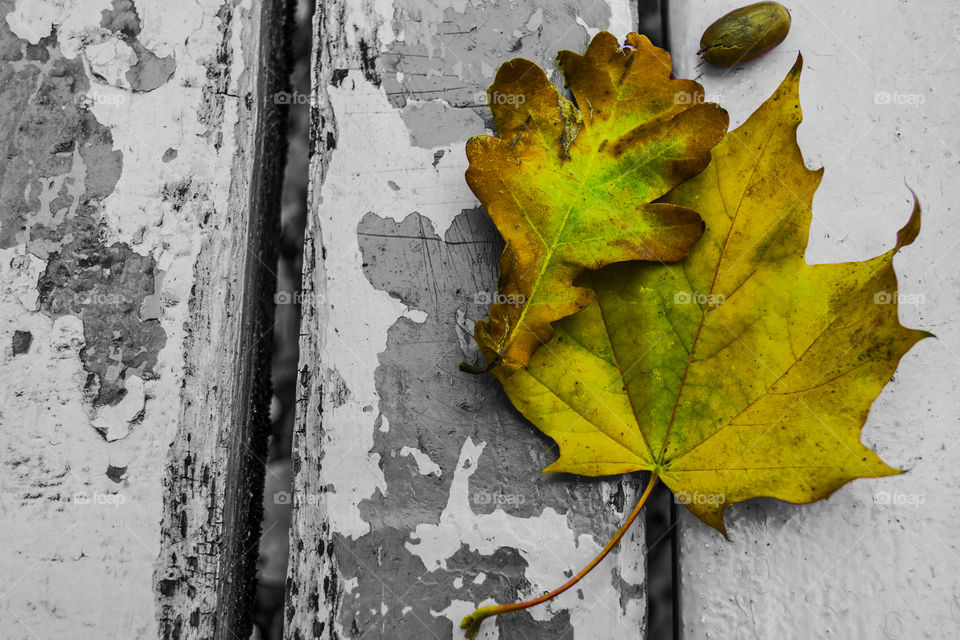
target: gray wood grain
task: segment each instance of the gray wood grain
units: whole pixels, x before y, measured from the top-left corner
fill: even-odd
[[[269,397],[266,355],[270,335],[274,228],[283,148],[280,109],[273,96],[285,84],[284,7],[279,2],[199,3],[189,0],[82,3],[0,1],[0,130],[5,147],[0,162],[0,389],[0,513],[4,522],[0,566],[5,582],[0,604],[4,638],[228,638],[249,636]]]
[[[500,238],[463,181],[465,139],[490,125],[481,97],[499,63],[515,55],[530,58],[551,70],[557,49],[584,49],[590,28],[612,28],[621,36],[634,25],[629,3],[549,2],[489,3],[442,8],[417,0],[396,1],[384,15],[347,13],[340,1],[319,6],[316,18],[314,151],[305,268],[298,423],[294,438],[294,513],[285,633],[287,638],[460,638],[459,620],[481,600],[512,601],[556,586],[590,560],[611,535],[635,499],[635,477],[605,481],[539,474],[556,456],[553,445],[515,412],[492,377],[460,374],[458,362],[478,358],[469,333],[494,294]],[[642,526],[635,526],[620,550],[578,588],[546,607],[485,622],[485,638],[643,638],[646,612]]]
[[[237,148],[233,156],[228,206],[211,217],[197,261],[186,343],[187,374],[182,391],[178,430],[168,453],[160,552],[155,573],[161,637],[180,640],[245,638],[250,634],[262,509],[261,501],[269,425],[270,383],[270,352],[278,225],[284,153],[284,114],[276,97],[288,87],[287,14],[282,2],[254,1],[240,19],[223,23],[223,63],[244,69],[239,78],[224,77],[223,91],[229,94],[232,79],[242,107],[234,132]],[[226,48],[230,40],[244,42],[240,52]]]

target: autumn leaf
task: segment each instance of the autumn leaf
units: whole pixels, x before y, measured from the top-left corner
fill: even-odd
[[[809,265],[804,261],[813,196],[823,173],[806,169],[795,137],[801,118],[798,91],[801,58],[771,98],[715,148],[707,170],[673,190],[664,201],[700,211],[707,229],[683,264],[633,263],[612,266],[581,279],[597,296],[587,309],[556,324],[555,337],[535,354],[527,367],[500,379],[515,407],[560,445],[560,458],[545,471],[597,476],[649,469],[702,521],[724,532],[723,511],[733,503],[764,495],[799,504],[821,500],[852,479],[899,474],[859,440],[871,403],[891,378],[901,357],[919,340],[932,334],[899,325],[893,255],[916,238],[920,227],[919,204],[887,253],[863,262]]]
[[[710,149],[720,140],[728,124],[727,114],[715,104],[704,104],[702,86],[690,80],[672,80],[670,56],[637,33],[630,34],[623,49],[612,35],[603,31],[594,38],[584,55],[562,50],[557,60],[577,105],[559,94],[541,69],[525,58],[504,62],[487,94],[498,136],[474,136],[467,144],[467,182],[496,224],[507,244],[501,257],[498,295],[489,309],[489,320],[476,323],[475,338],[488,360],[508,372],[527,364],[532,353],[554,333],[550,323],[579,311],[592,300],[592,291],[572,284],[583,271],[626,260],[676,261],[683,258],[704,229],[698,214],[686,206],[653,201],[706,167]]]

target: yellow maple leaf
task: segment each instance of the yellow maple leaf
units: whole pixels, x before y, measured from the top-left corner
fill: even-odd
[[[802,61],[800,57],[777,91],[744,123],[714,148],[708,169],[672,191],[664,200],[700,211],[707,230],[683,264],[632,263],[612,266],[583,278],[597,296],[587,309],[558,323],[553,339],[534,355],[528,367],[500,377],[513,405],[560,446],[560,458],[546,470],[595,476],[649,469],[702,521],[724,532],[723,512],[731,504],[763,495],[801,504],[823,499],[852,479],[899,474],[859,440],[871,403],[891,378],[901,357],[929,332],[905,328],[898,321],[894,254],[916,238],[921,224],[919,204],[887,253],[863,262],[809,265],[804,261],[813,197],[823,172],[807,170],[795,137],[801,118],[798,89]]]
[[[682,205],[652,202],[707,166],[710,150],[722,137],[728,123],[727,113],[714,104],[704,103],[702,86],[692,81],[671,79],[670,55],[651,44],[647,38],[632,32],[622,48],[611,34],[602,31],[593,39],[584,55],[562,50],[557,60],[578,106],[558,93],[539,66],[523,58],[502,64],[487,94],[498,136],[476,136],[467,142],[467,181],[507,241],[501,258],[498,294],[489,309],[489,320],[476,323],[475,338],[488,360],[508,372],[527,364],[532,353],[552,336],[552,322],[577,312],[591,302],[592,292],[572,283],[583,271],[626,260],[676,261],[683,258],[702,232],[703,224],[696,212]]]

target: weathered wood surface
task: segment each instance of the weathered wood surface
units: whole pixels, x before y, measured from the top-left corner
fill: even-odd
[[[457,371],[458,362],[477,359],[470,332],[494,293],[500,239],[464,182],[466,138],[492,126],[481,100],[500,62],[514,56],[527,57],[552,70],[557,49],[582,50],[594,30],[606,28],[621,36],[635,27],[632,5],[624,1],[437,3],[417,0],[371,4],[321,3],[316,16],[315,89],[311,210],[306,248],[298,429],[295,434],[295,490],[286,638],[460,638],[459,621],[480,601],[508,602],[557,586],[600,550],[635,499],[635,478],[605,482],[538,475],[555,456],[550,443],[520,418],[490,376],[468,376]],[[637,523],[619,551],[576,588],[548,606],[486,622],[483,638],[640,638],[645,636],[644,527]]]
[[[803,50],[804,67],[800,90],[804,119],[798,138],[809,167],[825,166],[825,177],[816,195],[807,261],[813,263],[868,259],[890,248],[912,205],[904,181],[916,190],[925,211],[920,239],[895,258],[900,290],[899,313],[903,325],[931,330],[938,338],[921,342],[902,361],[894,379],[874,404],[862,436],[890,464],[909,470],[904,476],[852,482],[821,504],[798,506],[761,499],[728,510],[728,541],[682,512],[680,520],[680,611],[684,638],[952,638],[960,626],[960,544],[957,537],[960,454],[956,433],[960,416],[956,372],[960,356],[960,334],[956,321],[960,280],[956,225],[960,188],[957,152],[960,142],[956,119],[960,80],[957,60],[960,7],[945,0],[922,3],[862,0],[844,3],[815,0],[785,2],[794,17],[791,34],[780,47],[761,60],[727,71],[707,68],[695,55],[703,28],[741,2],[694,0],[671,3],[671,47],[680,76],[696,78],[731,112],[731,129],[741,123],[774,89]]]
[[[246,636],[248,575],[252,575],[263,465],[254,459],[263,446],[261,406],[266,404],[262,352],[270,311],[257,301],[270,298],[272,255],[261,241],[275,216],[280,135],[274,96],[285,74],[279,62],[284,15],[281,3],[177,0],[95,1],[1,0],[0,15],[0,129],[5,147],[0,162],[0,463],[0,573],[5,577],[0,612],[6,638],[213,638]]]

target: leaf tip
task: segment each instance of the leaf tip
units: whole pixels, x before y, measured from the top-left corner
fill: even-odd
[[[725,539],[730,540],[727,529],[725,525],[725,521],[724,514],[726,506],[724,505],[717,509],[708,511],[701,513],[695,513],[701,520],[719,532]]]
[[[693,508],[687,503],[687,508],[700,520],[721,534],[725,539],[730,540],[725,523],[724,516],[725,506],[716,509],[704,510],[698,510]]]
[[[913,196],[914,202],[914,206],[909,219],[905,225],[898,231],[896,249],[912,244],[918,236],[921,226],[921,207],[917,195],[908,184],[907,188]]]
[[[562,453],[561,458],[555,461],[540,471],[541,476],[543,475],[557,473],[562,473],[565,471],[561,468]]]
[[[637,50],[644,47],[653,47],[652,43],[646,35],[635,32],[630,32],[625,37],[621,49],[625,50],[629,49],[633,50]]]

